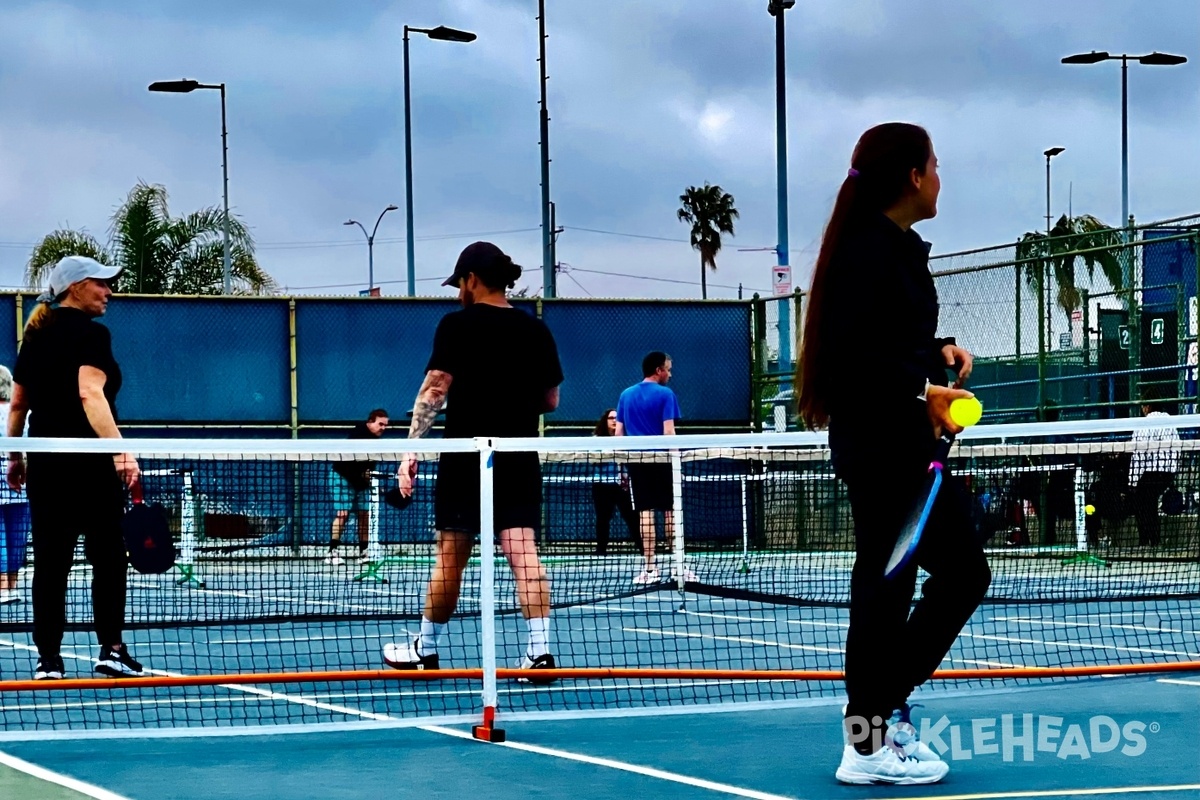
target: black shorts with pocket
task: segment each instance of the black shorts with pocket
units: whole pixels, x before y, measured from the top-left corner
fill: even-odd
[[[494,454],[493,470],[494,498],[493,519],[495,532],[517,528],[532,528],[536,534],[541,527],[542,478],[539,459],[536,453],[501,452]],[[479,456],[475,453],[443,453],[439,460],[434,502],[435,510],[435,527],[439,530],[478,534],[480,530],[480,473]]]
[[[631,483],[633,506],[636,511],[671,511],[674,507],[673,476],[672,465],[668,463],[631,463],[627,467]]]

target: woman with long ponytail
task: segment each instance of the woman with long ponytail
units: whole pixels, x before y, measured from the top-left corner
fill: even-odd
[[[918,736],[909,718],[911,693],[931,676],[982,599],[991,580],[981,544],[972,535],[969,499],[964,487],[951,476],[940,491],[914,563],[897,577],[885,579],[885,566],[924,479],[939,434],[961,430],[948,416],[952,400],[973,395],[960,388],[971,372],[972,357],[952,339],[937,337],[938,299],[928,267],[928,247],[911,226],[936,215],[940,181],[931,140],[924,129],[907,123],[888,123],[869,129],[859,140],[827,225],[813,275],[797,377],[800,416],[810,428],[828,427],[834,469],[847,488],[854,521],[856,556],[852,577],[845,665],[847,704],[843,716],[843,754],[835,776],[844,783],[937,783],[949,769]],[[912,606],[918,565],[929,573],[918,602]],[[947,369],[957,373],[953,386],[948,386]]]

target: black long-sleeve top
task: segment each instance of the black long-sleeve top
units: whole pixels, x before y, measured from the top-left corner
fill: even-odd
[[[883,447],[911,449],[915,458],[935,443],[924,400],[919,399],[927,379],[935,385],[947,385],[946,365],[940,350],[954,339],[938,338],[938,298],[928,264],[929,245],[912,230],[904,231],[881,212],[851,225],[829,266],[822,301],[822,349],[819,372],[830,418],[830,444],[836,460]]]

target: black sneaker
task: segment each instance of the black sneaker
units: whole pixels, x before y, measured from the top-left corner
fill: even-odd
[[[130,655],[127,646],[122,645],[119,650],[109,646],[103,646],[94,668],[96,672],[107,676],[120,678],[125,677],[140,677],[144,675],[143,666]]]
[[[39,657],[34,674],[34,680],[61,680],[64,678],[65,668],[63,660],[60,656],[51,656],[47,657]]]
[[[555,661],[552,655],[548,653],[543,654],[535,658],[533,658],[527,653],[522,660],[518,668],[524,670],[534,670],[555,669]],[[544,677],[539,678],[531,676],[529,677],[521,677],[517,678],[517,682],[539,685],[546,685],[554,683],[557,679],[553,677],[548,678]]]
[[[418,648],[420,637],[413,637],[411,643],[388,643],[383,650],[383,657],[385,664],[394,669],[401,670],[436,670],[440,669],[438,653],[421,656]]]

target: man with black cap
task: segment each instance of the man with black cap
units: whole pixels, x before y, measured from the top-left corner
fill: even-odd
[[[542,321],[510,305],[505,294],[521,275],[521,268],[492,243],[477,242],[462,250],[453,273],[442,285],[457,287],[462,308],[443,317],[434,335],[433,350],[414,408],[409,438],[425,437],[440,410],[446,405],[445,438],[538,436],[540,414],[557,409],[563,377],[554,338]],[[480,468],[475,453],[445,453],[440,456],[435,490],[436,560],[428,586],[419,635],[407,641],[384,646],[384,662],[401,670],[438,670],[440,641],[458,600],[463,572],[480,528]],[[550,592],[548,578],[537,554],[535,539],[541,520],[541,472],[537,453],[501,452],[494,456],[494,525],[501,547],[513,570],[521,609],[528,624],[529,639],[520,668],[534,670],[555,668],[550,651]],[[411,496],[417,466],[416,456],[408,453],[397,472],[401,495]]]

